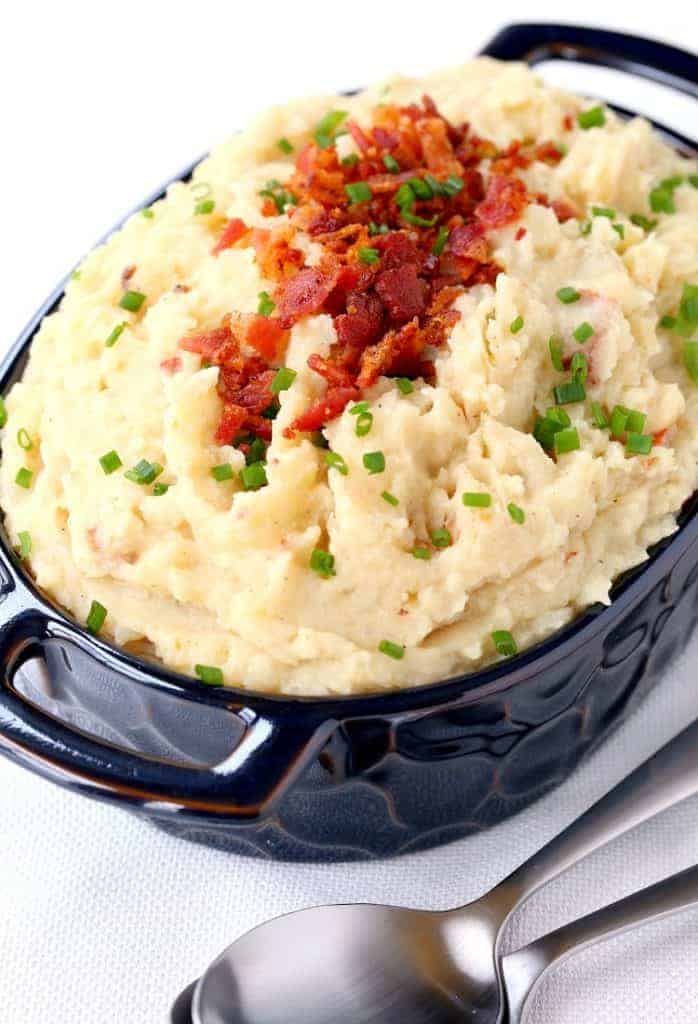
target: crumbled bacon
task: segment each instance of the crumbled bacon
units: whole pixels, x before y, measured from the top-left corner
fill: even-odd
[[[337,279],[337,273],[330,268],[323,270],[316,267],[305,267],[283,285],[277,296],[280,321],[284,327],[290,327],[304,316],[319,312],[333,289]]]
[[[160,366],[161,370],[169,374],[174,374],[180,371],[182,367],[182,361],[180,357],[176,356],[161,361]]]
[[[522,226],[517,229],[515,236],[515,241],[519,241],[523,239],[527,233],[527,229]]]
[[[398,267],[384,271],[378,277],[376,283],[376,291],[384,304],[391,319],[399,325],[419,316],[425,308],[427,284],[425,280],[419,277],[414,263],[406,263]]]
[[[121,286],[124,291],[128,289],[131,280],[137,268],[135,264],[125,266],[121,274]]]
[[[248,233],[249,229],[243,220],[239,218],[232,218],[228,222],[221,235],[218,241],[211,251],[213,255],[217,255],[221,252],[231,247]]]
[[[339,387],[337,388],[329,388],[324,397],[298,417],[285,432],[286,436],[291,437],[297,432],[311,432],[319,430],[342,413],[349,402],[358,398],[360,393],[357,387]]]
[[[279,358],[284,346],[287,336],[286,330],[282,327],[279,319],[260,315],[251,315],[247,320],[245,328],[245,340],[249,346],[271,363]]]
[[[486,228],[498,228],[519,219],[528,202],[528,198],[525,186],[521,179],[500,175],[496,175],[491,178],[484,200],[475,208],[475,215]]]

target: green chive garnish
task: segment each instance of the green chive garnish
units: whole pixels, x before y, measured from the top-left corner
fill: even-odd
[[[349,472],[349,469],[343,457],[337,453],[332,451],[327,451],[325,454],[325,461],[329,468],[334,468],[341,474],[346,476]]]
[[[215,208],[215,201],[212,199],[204,199],[199,201],[195,204],[194,211],[195,215],[207,215],[213,212]]]
[[[693,382],[698,383],[698,342],[694,341],[685,341],[683,345],[683,361],[686,369]]]
[[[275,303],[266,291],[261,291],[258,295],[258,306],[257,310],[258,314],[265,317],[269,317],[277,305]]]
[[[105,341],[105,347],[112,347],[120,337],[124,330],[128,326],[127,322],[122,322],[115,327]]]
[[[17,443],[23,450],[28,451],[33,448],[33,443],[29,434],[25,428],[19,428],[17,435]]]
[[[664,315],[659,322],[659,327],[666,329],[671,330],[675,328],[677,322],[675,317],[670,315]]]
[[[286,137],[282,137],[277,140],[277,146],[283,153],[288,155],[294,151],[294,147],[290,141]]]
[[[383,491],[380,496],[389,504],[393,506],[399,506],[399,499],[391,493],[387,491]]]
[[[651,220],[643,215],[641,214],[635,213],[630,215],[630,222],[648,232],[654,229],[659,221],[655,220]]]
[[[591,221],[580,222],[580,234],[583,236],[587,236],[591,233],[593,225]]]
[[[362,401],[353,405],[349,410],[350,415],[356,416],[369,410],[369,401]]]
[[[605,217],[609,219],[614,219],[616,215],[616,211],[614,209],[607,207],[592,205],[592,214],[595,216]]]
[[[336,110],[327,112],[317,124],[314,134],[315,143],[322,149],[326,149],[333,145],[335,141],[340,127],[348,115],[346,111]]]
[[[586,396],[586,392],[583,382],[577,378],[573,378],[572,380],[563,384],[556,386],[553,390],[555,401],[557,405],[562,405],[576,403],[584,400]]]
[[[408,183],[402,183],[395,194],[394,200],[397,206],[402,210],[410,209],[414,204],[416,200],[416,197],[414,192]]]
[[[206,685],[215,686],[224,686],[224,679],[222,671],[219,667],[195,664],[195,672],[200,681]]]
[[[8,416],[6,407],[4,399],[0,396],[0,429],[6,425]]]
[[[428,182],[418,177],[412,177],[407,181],[407,185],[411,188],[417,198],[424,200],[428,200],[433,198],[434,194],[433,190]]]
[[[513,335],[517,333],[524,327],[524,322],[523,318],[519,315],[514,319],[510,325],[510,331]]]
[[[698,285],[685,283],[683,287],[679,310],[681,318],[689,325],[695,328],[698,324]]]
[[[692,187],[698,189],[698,174],[694,175],[689,175],[687,180]]]
[[[234,475],[232,464],[228,463],[223,463],[215,466],[211,468],[211,475],[217,482],[221,482],[233,479]]]
[[[491,506],[492,502],[491,494],[486,492],[464,492],[462,496],[462,502],[464,506],[476,508],[486,508]]]
[[[603,107],[596,106],[585,111],[579,113],[577,118],[580,129],[587,130],[594,127],[601,127],[605,125],[605,113]]]
[[[132,469],[127,470],[124,474],[126,478],[135,483],[142,486],[151,484],[163,471],[163,466],[156,462],[150,462],[142,458]]]
[[[571,426],[571,420],[565,409],[560,406],[555,406],[547,408],[546,412],[546,419],[550,420],[561,427],[567,427]]]
[[[412,213],[408,210],[402,210],[401,214],[404,220],[408,223],[415,226],[428,228],[434,226],[436,222],[436,215],[430,218],[425,218]]]
[[[560,302],[567,304],[573,303],[579,300],[581,297],[580,293],[572,286],[566,286],[559,289],[556,293],[556,295]]]
[[[676,212],[676,207],[672,190],[660,186],[651,190],[649,197],[649,202],[651,210],[656,213],[663,213],[672,214]]]
[[[525,514],[524,510],[514,503],[509,503],[507,506],[507,510],[512,520],[519,525],[523,524],[525,520]]]
[[[432,249],[432,253],[438,256],[442,254],[449,236],[449,229],[442,225],[439,229],[436,240]]]
[[[580,448],[580,440],[578,434],[577,429],[573,427],[561,429],[555,433],[553,444],[556,454],[560,455]]]
[[[128,311],[135,313],[139,311],[143,304],[146,298],[145,294],[136,291],[126,290],[122,296],[119,302],[120,307]]]
[[[99,458],[99,463],[106,475],[109,475],[117,470],[122,466],[122,462],[118,454],[114,449]]]
[[[155,214],[153,208],[145,208],[141,210],[141,214],[144,218],[149,219],[154,218]]]
[[[356,437],[364,437],[370,432],[373,422],[373,414],[369,411],[361,411],[357,416],[355,428]]]
[[[382,473],[385,469],[385,457],[382,451],[377,451],[375,452],[365,453],[362,460],[364,467],[369,473],[371,475]]]
[[[268,484],[264,462],[258,461],[245,466],[240,472],[240,478],[245,490],[256,490]]]
[[[626,440],[626,450],[628,454],[637,454],[646,455],[651,452],[653,445],[653,436],[643,434],[639,432],[628,432]]]
[[[390,154],[385,154],[382,158],[383,163],[386,169],[391,173],[400,173],[400,166],[396,159]]]
[[[640,412],[636,410],[629,410],[628,413],[625,428],[628,433],[642,434],[645,426],[646,418],[646,414]]]
[[[104,623],[107,616],[107,609],[97,601],[93,599],[86,621],[86,625],[88,630],[95,635],[99,633]]]
[[[259,193],[260,196],[271,199],[275,204],[278,214],[283,214],[287,205],[295,205],[297,202],[297,197],[292,193],[284,189],[281,184],[277,179],[270,179]]]
[[[438,548],[444,548],[449,547],[452,543],[452,536],[449,530],[445,528],[440,528],[432,532],[431,535],[432,544]]]
[[[382,224],[378,225],[375,221],[370,221],[368,226],[368,230],[369,236],[373,237],[377,235],[387,234],[389,232],[389,228],[386,224]]]
[[[315,548],[312,552],[310,559],[310,568],[323,578],[329,578],[336,575],[335,566],[335,558],[333,554],[324,550]]]
[[[372,197],[372,191],[370,186],[365,182],[357,182],[345,185],[345,191],[349,198],[352,204],[357,204],[362,202],[369,201]]]
[[[610,428],[612,436],[619,438],[625,432],[628,418],[630,414],[630,410],[620,405],[616,405],[611,412],[610,421]]]
[[[416,546],[412,550],[412,554],[416,559],[425,560],[429,560],[432,556],[431,552],[428,548]]]
[[[577,342],[584,345],[594,333],[594,328],[587,322],[582,322],[573,332],[573,336]]]
[[[562,340],[556,336],[551,336],[549,340],[549,348],[551,360],[554,369],[560,372],[564,371]]]
[[[402,395],[406,395],[411,394],[414,390],[414,385],[412,381],[408,378],[397,378],[396,381],[397,388],[398,388]]]
[[[171,485],[163,483],[158,482],[153,486],[153,490],[152,492],[154,496],[162,496],[167,493]]]
[[[582,352],[575,352],[572,357],[570,368],[573,378],[580,380],[583,384],[586,380],[588,375],[588,361],[586,355]]]
[[[297,376],[297,371],[286,367],[280,367],[277,371],[271,383],[271,390],[273,394],[277,395],[281,392],[287,390],[291,387]]]
[[[506,630],[497,630],[492,632],[491,636],[497,653],[504,657],[511,657],[517,654],[517,645],[511,633]]]
[[[396,660],[400,660],[404,657],[405,651],[405,647],[394,643],[388,640],[382,640],[378,646],[378,650],[382,653]]]
[[[591,406],[592,415],[596,426],[602,429],[608,428],[609,424],[608,420],[602,408],[601,404],[597,401],[592,401]]]
[[[26,531],[20,531],[18,534],[18,539],[20,543],[20,558],[24,559],[28,558],[32,550],[32,541],[30,533]]]
[[[19,486],[25,489],[29,489],[31,486],[33,478],[33,472],[25,467],[19,469],[15,478],[15,483]]]
[[[348,167],[352,167],[356,165],[359,161],[359,157],[357,153],[351,153],[346,156],[342,158],[341,162],[343,166]]]
[[[358,251],[358,256],[360,261],[365,264],[370,265],[378,263],[380,259],[380,255],[379,250],[369,247],[360,247]]]

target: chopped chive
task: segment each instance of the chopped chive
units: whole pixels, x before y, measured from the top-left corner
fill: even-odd
[[[127,322],[120,322],[112,331],[105,342],[105,347],[112,347],[120,337],[124,330],[128,326]]]
[[[683,345],[683,359],[684,365],[689,375],[694,382],[698,384],[698,341],[685,341]]]
[[[368,232],[370,237],[373,237],[377,235],[387,234],[389,230],[388,226],[384,224],[378,225],[374,221],[370,221],[368,227]]]
[[[556,295],[560,302],[566,304],[570,304],[578,301],[581,297],[580,293],[572,286],[566,286],[559,289],[556,293]]]
[[[141,214],[144,218],[149,219],[154,218],[155,214],[152,208],[148,207],[141,210]]]
[[[533,435],[537,442],[547,451],[552,450],[554,445],[554,435],[562,429],[562,425],[548,416],[537,418],[534,426]]]
[[[655,220],[652,220],[641,214],[635,213],[630,215],[630,222],[648,232],[654,229],[659,221]]]
[[[586,321],[580,324],[573,332],[573,336],[577,342],[584,345],[594,333],[594,328]]]
[[[361,411],[356,418],[355,431],[357,437],[364,437],[370,432],[373,422],[373,414],[369,411]]]
[[[672,190],[660,186],[651,190],[649,197],[649,202],[651,210],[656,213],[665,213],[672,214],[676,212],[676,207]]]
[[[82,275],[82,271],[78,269],[76,269],[70,275],[72,280],[80,280],[80,279]]]
[[[564,454],[580,448],[580,441],[577,429],[573,427],[563,428],[555,433],[553,444],[556,455]]]
[[[207,215],[213,212],[215,208],[215,201],[212,199],[204,199],[199,201],[195,204],[194,211],[195,215]]]
[[[206,685],[215,686],[224,686],[224,679],[222,671],[219,667],[195,664],[195,672],[200,681]]]
[[[197,181],[190,184],[190,193],[197,199],[204,199],[210,196],[212,192],[212,188],[209,182]]]
[[[122,465],[122,461],[115,450],[111,450],[99,458],[99,463],[106,475],[109,475],[119,469]]]
[[[25,467],[19,469],[15,478],[15,483],[19,486],[25,489],[29,489],[31,486],[33,478],[33,472]]]
[[[163,483],[158,482],[154,484],[152,492],[154,496],[162,496],[167,493],[171,485]]]
[[[673,191],[679,186],[684,183],[685,179],[683,175],[675,175],[664,179],[659,183],[659,187],[664,188],[668,190]]]
[[[491,494],[487,492],[464,492],[462,495],[462,502],[464,506],[476,508],[486,508],[491,506],[492,502]]]
[[[318,123],[314,133],[314,140],[321,149],[326,149],[333,145],[335,141],[340,127],[348,115],[346,111],[337,110],[333,110],[324,115]]]
[[[557,405],[562,405],[576,403],[584,400],[586,396],[586,392],[583,382],[577,378],[574,378],[570,381],[557,386],[553,390],[555,401]]]
[[[163,471],[163,466],[156,462],[152,463],[142,458],[133,468],[126,471],[124,475],[129,480],[139,485],[150,485]]]
[[[586,380],[588,375],[588,361],[586,355],[582,352],[575,352],[572,357],[570,368],[573,378],[580,380],[583,384]]]
[[[29,434],[25,428],[19,428],[17,435],[17,443],[23,450],[28,451],[33,448],[33,443]]]
[[[277,395],[281,392],[287,390],[291,387],[297,376],[297,371],[286,367],[280,367],[272,380],[271,386],[271,390],[273,394]]]
[[[630,410],[620,405],[616,405],[611,412],[610,421],[610,428],[612,436],[619,438],[625,432],[628,418],[630,414]]]
[[[395,507],[399,505],[399,499],[391,493],[387,491],[383,491],[380,496],[389,504]]]
[[[491,635],[493,643],[498,654],[504,657],[511,657],[516,655],[518,649],[515,641],[511,633],[506,630],[494,630]]]
[[[341,162],[343,166],[351,168],[356,165],[359,161],[359,157],[357,153],[351,153],[346,156],[342,158]]]
[[[452,543],[452,536],[449,530],[445,528],[441,528],[431,532],[431,540],[433,545],[438,548],[444,548],[449,547]]]
[[[268,318],[276,307],[276,304],[265,290],[258,293],[258,304],[257,313]]]
[[[270,420],[274,420],[277,416],[280,409],[278,399],[274,399],[274,401],[263,411],[261,415],[265,418]]]
[[[414,204],[416,200],[416,195],[408,183],[402,183],[395,194],[394,200],[396,204],[401,210],[410,209]]]
[[[560,406],[554,406],[548,408],[546,411],[546,419],[550,420],[561,427],[567,427],[571,426],[571,420],[568,414],[564,408]]]
[[[409,224],[420,227],[433,227],[436,222],[436,215],[430,218],[425,218],[412,213],[408,210],[403,209],[401,212],[402,218]]]
[[[375,264],[379,262],[380,258],[379,250],[369,247],[360,247],[358,250],[358,255],[360,262],[369,265]]]
[[[378,646],[378,650],[382,653],[396,660],[400,660],[404,657],[405,651],[405,647],[394,643],[388,640],[382,640]]]
[[[398,389],[402,395],[406,395],[411,394],[414,390],[414,385],[412,381],[408,378],[396,378],[396,384]]]
[[[446,194],[451,197],[456,195],[464,188],[464,181],[459,177],[455,175],[450,175],[442,186]]]
[[[240,472],[240,478],[245,490],[257,490],[267,485],[267,480],[265,464],[261,461],[257,461],[245,466]]]
[[[146,298],[145,294],[136,291],[126,290],[122,296],[119,302],[120,307],[128,311],[135,313],[139,311],[143,304]]]
[[[681,297],[679,310],[681,318],[688,324],[694,327],[698,325],[698,285],[684,283]]]
[[[312,551],[309,564],[311,569],[324,578],[329,578],[336,575],[335,564],[335,556],[329,552],[317,548]]]
[[[424,547],[416,546],[412,549],[412,554],[416,559],[425,560],[430,560],[432,556],[430,549]]]
[[[549,348],[551,360],[554,369],[560,372],[564,371],[562,340],[556,336],[551,336],[549,340]]]
[[[612,228],[619,236],[623,240],[625,237],[625,229],[623,224],[619,223],[613,223]]]
[[[432,249],[432,253],[438,256],[442,254],[450,234],[449,229],[442,225],[439,229],[436,240]]]
[[[0,429],[6,425],[8,416],[6,407],[4,399],[0,396]]]
[[[93,599],[86,621],[86,625],[88,630],[95,635],[99,633],[104,623],[107,616],[107,609],[97,601]]]
[[[369,473],[371,475],[382,473],[385,469],[385,457],[382,451],[377,451],[375,452],[365,453],[362,460],[364,467]]]
[[[20,558],[24,559],[28,558],[32,550],[32,541],[31,534],[27,531],[20,531],[18,534],[18,539],[20,543]]]
[[[358,416],[360,414],[369,411],[369,401],[362,401],[355,404],[348,410],[350,415]]]
[[[245,460],[247,465],[260,461],[265,461],[266,455],[266,444],[261,438],[256,437],[251,442],[245,455]]]
[[[643,434],[640,432],[628,432],[626,440],[626,450],[628,454],[638,454],[645,455],[651,452],[653,445],[653,436]]]
[[[232,464],[228,463],[224,463],[212,467],[210,471],[212,477],[218,482],[220,482],[233,479],[234,475]]]
[[[602,429],[608,428],[609,424],[608,419],[605,414],[600,403],[596,400],[591,403],[592,415],[596,426]]]
[[[640,412],[636,410],[629,410],[626,422],[625,428],[628,433],[633,433],[642,434],[646,420],[646,414]]]
[[[407,184],[412,190],[417,198],[423,200],[433,199],[434,193],[428,182],[418,177],[413,177],[408,180]]]
[[[278,180],[270,179],[259,193],[260,196],[271,199],[274,203],[278,214],[283,214],[287,205],[293,205],[297,204],[297,197],[292,193],[283,188]]]
[[[609,219],[614,219],[616,216],[616,211],[612,208],[600,206],[592,205],[592,214],[595,216],[605,217]]]
[[[349,198],[351,203],[355,204],[371,200],[373,194],[370,186],[365,182],[357,182],[344,185],[345,191]]]
[[[689,175],[687,180],[692,187],[698,189],[698,174],[694,175]]]
[[[382,157],[382,161],[386,169],[391,173],[400,173],[400,166],[396,159],[390,154],[386,154]]]
[[[580,112],[577,118],[579,126],[583,130],[587,130],[594,127],[601,127],[605,125],[605,113],[603,107],[596,106],[585,111]]]
[[[593,225],[591,221],[580,222],[580,234],[583,236],[587,236],[591,233]]]
[[[509,503],[507,506],[507,510],[512,520],[516,523],[520,525],[525,522],[525,514],[524,510],[514,503]]]
[[[337,453],[332,451],[327,451],[325,454],[325,461],[329,468],[334,468],[341,474],[346,476],[349,472],[349,469],[343,457]]]
[[[524,322],[523,318],[519,315],[514,319],[510,325],[510,331],[513,335],[517,333],[524,327]]]
[[[286,137],[282,137],[277,140],[277,146],[283,153],[288,155],[294,151],[294,146]]]

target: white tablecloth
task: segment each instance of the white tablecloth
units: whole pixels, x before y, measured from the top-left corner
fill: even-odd
[[[508,823],[484,834],[429,852],[380,863],[320,866],[277,864],[228,855],[167,837],[129,814],[65,792],[4,761],[0,763],[0,989],[3,1020],[13,1024],[145,1024],[164,1021],[172,998],[229,942],[259,921],[292,909],[325,902],[374,901],[442,908],[471,900],[486,890],[692,719],[698,709],[696,675],[698,636],[643,707],[563,787]],[[581,954],[546,979],[529,1024],[687,1024],[698,1020],[698,912],[687,912]],[[698,861],[698,800],[692,798],[598,853],[538,894],[512,923],[510,945],[519,945],[575,916]]]

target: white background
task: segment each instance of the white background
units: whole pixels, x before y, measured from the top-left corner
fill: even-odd
[[[652,35],[685,46],[695,45],[698,26],[695,4],[561,3],[422,3],[352,0],[348,3],[136,3],[14,3],[3,15],[0,44],[3,159],[0,165],[0,348],[7,347],[44,296],[106,229],[164,180],[268,104],[308,92],[352,88],[394,70],[415,74],[466,59],[506,22],[517,20],[574,20]],[[14,1024],[147,1024],[164,1019],[170,1000],[228,941],[259,920],[284,910],[319,902],[363,899],[441,907],[473,898],[495,882],[596,796],[696,714],[695,641],[692,650],[644,710],[565,787],[532,810],[490,834],[400,862],[332,868],[255,863],[167,839],[129,816],[62,792],[4,762],[0,763],[0,988],[3,1019]],[[682,1024],[698,1020],[697,917],[694,912],[582,955],[546,983],[531,1020],[537,1024],[585,1024],[589,1022]],[[698,801],[690,801],[596,857],[547,892],[518,922],[513,940],[525,941],[551,926],[698,860]],[[682,124],[686,133],[698,136],[697,114],[685,102],[655,98],[656,116]]]

